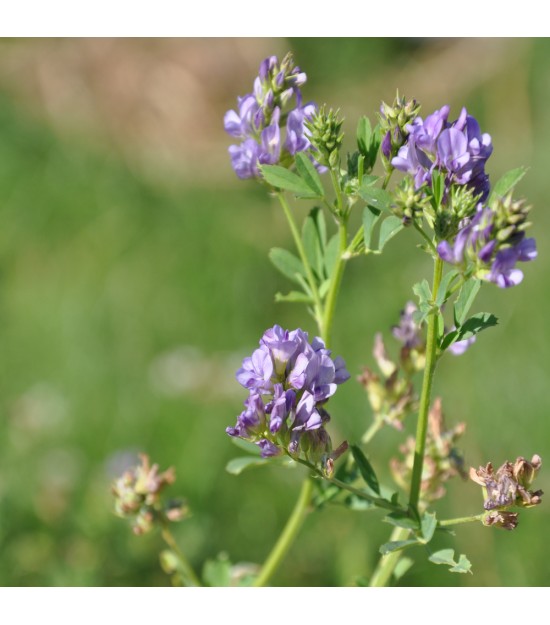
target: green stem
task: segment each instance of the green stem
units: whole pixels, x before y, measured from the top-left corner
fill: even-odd
[[[377,417],[373,422],[367,430],[363,436],[361,440],[362,444],[366,445],[370,443],[370,442],[378,432],[383,426],[384,422],[383,418]]]
[[[258,577],[255,581],[253,586],[262,587],[266,585],[284,558],[301,527],[307,513],[313,490],[313,481],[309,476],[303,483],[299,497],[283,531],[264,564]]]
[[[432,241],[427,234],[414,218],[413,221],[413,226],[421,235],[426,241],[431,251],[437,256],[437,250]]]
[[[310,287],[314,302],[315,320],[322,332],[322,306],[316,280],[306,254],[299,231],[290,207],[282,191],[277,195],[282,206],[293,236],[300,258],[305,269],[308,282]]]
[[[336,478],[327,476],[319,469],[314,465],[307,461],[299,458],[294,458],[288,454],[295,461],[305,466],[318,476],[323,479],[361,498],[374,504],[378,507],[393,511],[394,512],[406,513],[407,511],[403,508],[397,505],[392,504],[391,502],[380,497],[375,497]]]
[[[481,521],[485,517],[486,513],[485,512],[480,514],[470,516],[451,519],[443,520],[439,521],[438,524],[439,527],[446,527],[461,524],[472,522]]]
[[[383,587],[388,585],[396,565],[402,555],[400,551],[395,551],[381,557],[371,578],[369,586],[372,587]],[[395,527],[390,537],[390,542],[405,540],[410,531],[404,528]]]
[[[327,345],[331,342],[331,330],[333,322],[336,303],[344,271],[346,261],[344,255],[347,245],[347,226],[345,218],[342,218],[339,225],[339,251],[337,260],[332,275],[329,289],[325,303],[324,313],[321,332],[324,340]]]
[[[162,537],[166,543],[174,553],[178,559],[180,566],[182,575],[187,586],[193,586],[198,587],[202,586],[200,581],[193,568],[179,547],[174,537],[165,523],[161,530]]]
[[[410,492],[409,503],[413,508],[417,508],[419,501],[428,422],[428,416],[431,398],[431,392],[435,369],[436,361],[438,311],[434,308],[429,315],[427,335],[426,358],[417,425],[415,450]],[[432,293],[434,299],[437,294],[441,280],[443,268],[443,260],[435,258]]]
[[[341,214],[343,203],[342,193],[337,174],[333,168],[331,168],[330,171],[332,183],[335,191],[336,197],[337,208],[339,213]]]

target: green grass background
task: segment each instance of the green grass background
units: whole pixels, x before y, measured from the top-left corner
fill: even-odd
[[[234,370],[272,324],[315,330],[303,308],[273,303],[273,294],[288,287],[266,258],[272,245],[293,247],[281,211],[255,184],[233,179],[228,160],[216,154],[200,163],[205,175],[196,178],[184,169],[154,176],[111,145],[77,132],[62,132],[20,95],[0,83],[0,524],[0,585],[165,585],[167,581],[158,564],[159,536],[133,537],[124,521],[113,516],[109,484],[126,456],[144,450],[164,468],[174,464],[179,479],[171,492],[186,496],[194,515],[174,531],[195,566],[225,550],[234,562],[261,562],[282,527],[297,494],[303,473],[268,466],[233,478],[223,470],[228,460],[240,453],[224,432],[240,410],[244,395],[234,379]],[[381,99],[393,99],[396,77],[422,102],[424,115],[449,101],[454,117],[465,104],[492,136],[495,150],[487,168],[493,181],[506,170],[525,164],[531,168],[519,189],[535,206],[532,214],[540,258],[525,266],[525,282],[512,290],[484,287],[476,308],[494,312],[501,322],[461,358],[446,358],[439,369],[434,392],[442,394],[448,423],[464,420],[469,424],[462,443],[469,466],[538,454],[550,463],[549,376],[549,247],[550,43],[546,40],[525,40],[514,57],[515,40],[497,43],[511,49],[510,59],[484,78],[468,81],[484,58],[459,59],[430,76],[435,60],[457,42],[376,39],[342,40],[300,39],[276,42],[278,49],[290,48],[309,78],[307,95],[343,109],[350,150],[358,114],[374,115]],[[372,335],[381,330],[388,334],[415,282],[431,274],[411,232],[392,241],[383,256],[357,259],[347,267],[335,320],[333,351],[343,356],[353,377],[330,403],[333,439],[356,441],[371,421],[363,391],[353,378],[371,359]],[[547,528],[550,522],[547,500],[539,508],[522,512],[518,529],[511,533],[471,525],[458,528],[455,537],[438,541],[470,557],[475,575],[453,575],[411,550],[416,566],[399,582],[404,585],[549,585]],[[391,532],[379,512],[351,512],[334,506],[311,516],[273,582],[278,585],[348,585],[373,570],[379,546]],[[481,511],[479,488],[459,481],[450,485],[447,499],[436,506],[439,516],[463,516]],[[216,100],[217,145],[224,154],[230,139],[223,136],[221,115],[250,84],[254,75],[243,72],[241,83],[224,85]],[[374,442],[371,459],[380,475],[389,480],[387,463],[403,436],[387,429]],[[429,85],[448,80],[449,97],[435,99]],[[539,486],[550,493],[547,464],[543,464]],[[418,91],[407,73],[423,78]],[[2,43],[24,49],[29,42]]]

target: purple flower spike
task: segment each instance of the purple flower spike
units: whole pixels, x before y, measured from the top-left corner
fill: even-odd
[[[236,426],[225,429],[228,434],[256,443],[262,450],[262,456],[267,457],[286,452],[295,456],[302,454],[311,461],[320,462],[322,458],[329,457],[332,449],[330,437],[323,427],[331,419],[323,406],[336,391],[339,385],[349,379],[350,375],[341,356],[333,359],[324,342],[317,336],[309,343],[308,334],[300,329],[289,331],[277,324],[263,333],[259,346],[250,357],[245,358],[236,376],[239,383],[250,391],[244,410],[237,419]],[[314,456],[307,456],[314,451]]]
[[[414,179],[417,190],[425,184],[431,184],[432,172],[437,168],[445,174],[446,187],[443,201],[447,201],[450,184],[467,185],[483,201],[489,196],[489,181],[485,171],[485,164],[492,151],[491,139],[489,135],[481,133],[479,125],[475,119],[467,114],[466,109],[462,109],[459,118],[452,123],[448,122],[449,107],[445,106],[430,115],[424,120],[418,116],[406,128],[409,135],[406,143],[391,161],[395,168],[411,175]]]
[[[267,57],[260,65],[259,73],[254,82],[253,92],[238,99],[238,111],[230,110],[224,115],[224,129],[231,136],[241,140],[240,145],[232,145],[229,149],[232,167],[240,179],[261,178],[260,165],[286,164],[296,153],[309,150],[311,146],[304,122],[312,116],[317,106],[311,102],[302,107],[302,97],[300,88],[306,81],[306,74],[293,64],[291,56],[287,55],[280,63],[276,56]],[[281,126],[282,115],[286,120],[286,140],[282,137],[284,130]],[[310,157],[320,172],[325,170]]]

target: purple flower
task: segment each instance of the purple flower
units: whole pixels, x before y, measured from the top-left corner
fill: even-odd
[[[228,134],[240,140],[240,144],[230,146],[229,150],[232,166],[238,177],[244,179],[261,177],[260,165],[265,164],[273,165],[281,162],[285,163],[298,152],[309,150],[311,146],[304,122],[312,116],[317,106],[311,102],[303,106],[300,88],[306,81],[306,74],[293,64],[291,55],[287,55],[280,63],[275,56],[268,57],[260,64],[259,73],[254,82],[253,92],[238,99],[238,110],[229,110],[224,117],[224,128]],[[284,112],[286,122],[286,138],[283,143],[281,121]],[[324,170],[311,158],[320,171]]]
[[[236,377],[240,384],[246,388],[262,391],[269,391],[272,386],[271,379],[274,370],[273,363],[269,350],[263,346],[253,352],[252,356],[244,359],[242,368],[237,371]]]
[[[507,233],[511,228],[505,223],[500,229],[497,227],[499,218],[497,211],[490,208],[479,205],[475,215],[456,235],[454,242],[442,241],[437,245],[437,251],[441,259],[451,264],[465,267],[469,262],[475,264],[477,277],[494,283],[501,288],[508,288],[519,284],[523,278],[523,272],[516,267],[517,262],[525,262],[533,260],[537,257],[536,244],[534,238],[525,238],[525,233],[521,230],[514,232],[506,238],[500,237],[500,232]]]
[[[256,443],[261,450],[261,457],[265,458],[277,456],[283,453],[281,449],[277,447],[274,443],[266,439],[262,439]]]
[[[491,137],[487,134],[481,134],[478,122],[463,108],[460,117],[452,123],[448,122],[449,106],[444,106],[423,120],[419,117],[406,127],[409,135],[406,143],[392,160],[392,165],[402,172],[412,174],[417,189],[424,184],[430,184],[433,171],[437,169],[445,174],[446,186],[446,199],[450,184],[467,185],[482,202],[489,196],[489,181],[485,171],[485,164],[492,152]]]
[[[448,351],[454,355],[457,356],[464,354],[471,345],[475,342],[477,337],[474,335],[470,337],[470,338],[455,342],[448,348]],[[452,327],[451,331],[453,331],[457,328]]]
[[[402,343],[405,348],[412,349],[424,344],[424,340],[420,333],[420,328],[413,318],[413,314],[418,310],[414,303],[409,301],[401,312],[399,325],[393,326],[392,331],[393,336]]]
[[[330,417],[322,406],[350,376],[341,357],[333,358],[321,338],[315,337],[310,343],[307,333],[299,329],[288,331],[277,325],[263,332],[259,346],[250,357],[245,358],[236,376],[240,384],[249,390],[249,396],[235,426],[225,429],[229,435],[242,438],[258,444],[265,458],[286,451],[294,456],[304,453],[306,458],[314,447],[318,453],[323,442],[327,459],[332,449],[328,432],[319,432]],[[316,462],[324,455],[318,454],[314,457]]]

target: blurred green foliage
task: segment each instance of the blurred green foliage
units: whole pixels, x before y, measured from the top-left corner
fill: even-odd
[[[160,585],[168,583],[158,564],[159,535],[136,537],[112,511],[110,481],[138,451],[145,451],[164,468],[173,464],[179,477],[171,492],[187,497],[194,517],[176,527],[176,536],[196,566],[226,550],[233,561],[261,562],[282,526],[298,492],[302,471],[268,467],[230,477],[223,468],[238,452],[224,432],[240,410],[245,395],[234,380],[234,371],[265,329],[273,324],[315,330],[301,307],[273,304],[273,294],[287,286],[267,260],[271,246],[292,246],[279,207],[252,183],[216,183],[210,188],[181,179],[164,183],[146,178],[117,153],[90,146],[80,138],[60,137],[44,122],[18,109],[5,93],[0,98],[0,518],[0,585]],[[443,361],[436,383],[449,424],[463,419],[469,424],[463,443],[467,463],[475,466],[538,453],[550,462],[548,380],[549,213],[547,208],[550,131],[548,40],[533,40],[515,68],[524,86],[529,119],[507,116],[508,98],[515,95],[504,73],[476,85],[451,105],[455,114],[463,104],[471,108],[493,138],[495,154],[487,167],[494,181],[504,170],[524,164],[532,168],[519,189],[535,204],[533,233],[539,245],[539,259],[525,267],[525,283],[508,291],[484,287],[478,307],[498,315],[500,326],[486,333],[464,357]],[[335,354],[344,355],[353,378],[370,359],[374,332],[388,333],[406,299],[412,298],[411,285],[431,272],[413,234],[406,231],[389,244],[383,256],[360,259],[347,267],[332,340]],[[458,527],[456,539],[439,540],[436,548],[453,547],[471,559],[475,576],[457,576],[428,563],[423,553],[409,552],[417,563],[400,582],[406,585],[548,585],[550,553],[545,532],[550,520],[549,506],[545,500],[539,509],[522,512],[519,527],[513,534],[476,526]],[[333,506],[311,516],[274,582],[279,585],[348,585],[373,570],[379,544],[386,541],[391,528],[381,523],[379,512],[351,512]],[[442,43],[413,40],[306,40],[291,40],[298,62],[309,74],[313,94],[338,106],[338,88],[350,93],[369,74],[379,76],[409,55]],[[356,441],[369,424],[367,404],[361,386],[352,379],[331,402],[333,439]],[[437,509],[440,517],[473,514],[482,510],[478,487],[457,481]],[[387,461],[404,435],[388,430],[379,435],[371,458],[379,475],[388,481]],[[513,140],[529,132],[528,162],[519,162]],[[395,84],[383,94],[369,94],[371,101],[392,97]],[[544,463],[539,486],[550,493]],[[344,129],[353,137],[355,123],[351,116]],[[423,113],[445,102],[424,102]],[[226,109],[232,106],[237,93],[227,93]],[[493,132],[492,118],[501,120]]]

